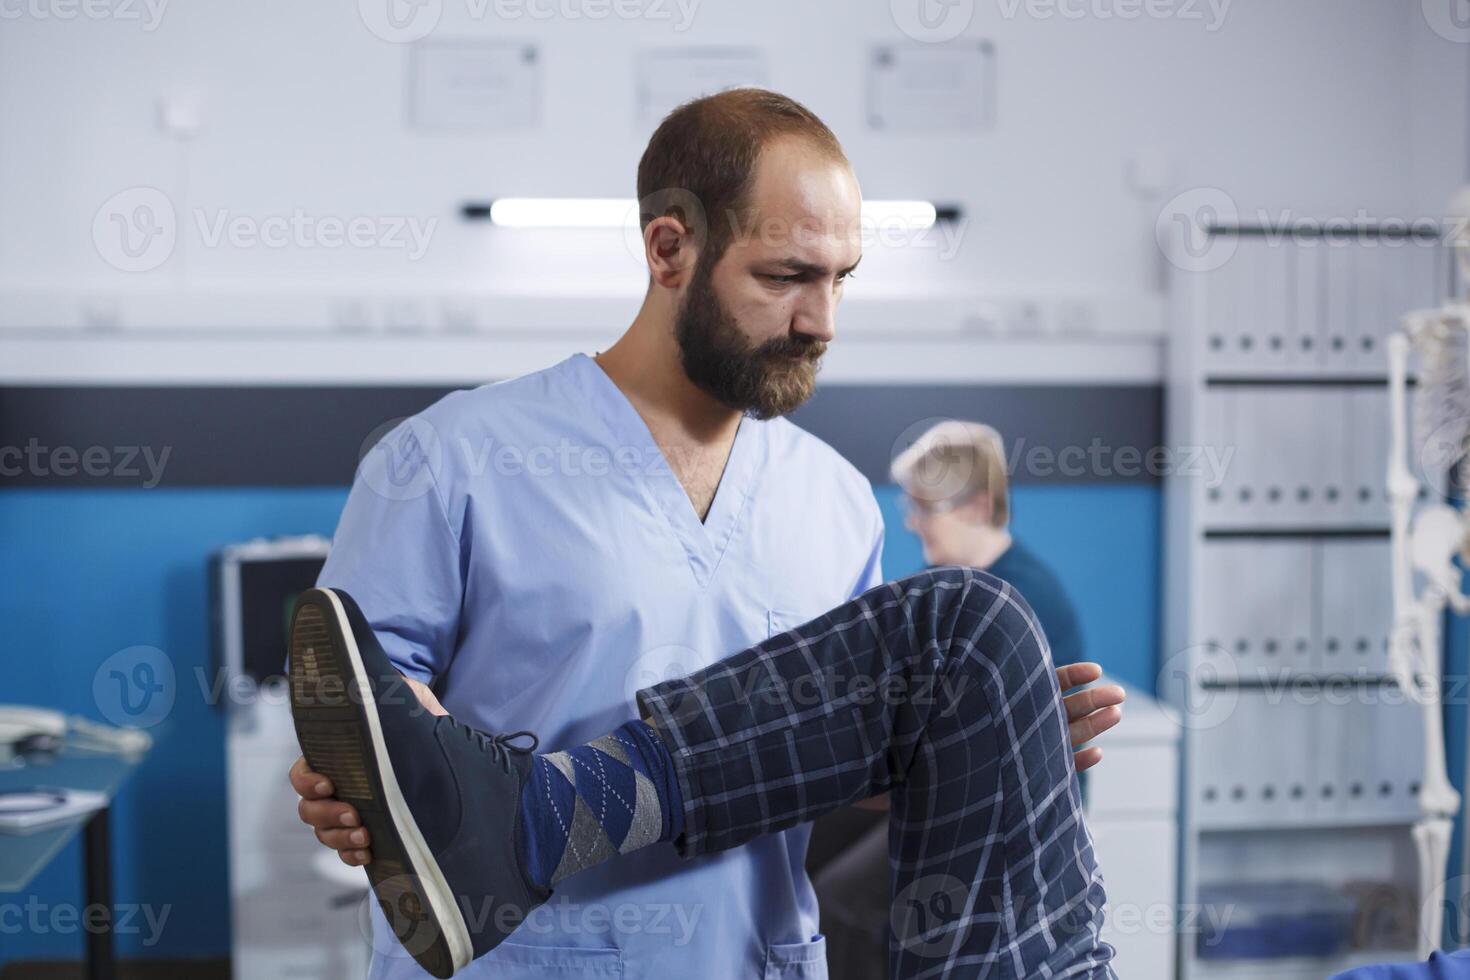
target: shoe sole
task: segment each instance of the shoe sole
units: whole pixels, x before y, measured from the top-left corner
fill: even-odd
[[[374,894],[398,941],[430,975],[443,980],[467,965],[472,958],[469,934],[453,894],[404,800],[383,739],[376,703],[343,605],[331,590],[314,590],[297,603],[290,625],[290,686],[293,717],[298,740],[310,769],[331,779],[335,798],[354,807],[370,835],[371,861],[365,866]],[[414,697],[405,683],[405,696]]]

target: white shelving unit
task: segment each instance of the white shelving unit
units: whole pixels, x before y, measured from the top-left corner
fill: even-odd
[[[1159,682],[1185,726],[1181,813],[1181,906],[1196,911],[1203,885],[1296,880],[1338,886],[1377,881],[1415,895],[1416,859],[1407,826],[1416,818],[1421,733],[1419,710],[1389,679],[1386,659],[1391,610],[1386,464],[1389,422],[1384,341],[1406,310],[1436,305],[1447,291],[1449,258],[1435,240],[1398,238],[1371,228],[1341,239],[1244,227],[1210,229],[1206,241],[1224,261],[1205,271],[1181,252],[1170,287],[1172,335],[1166,370],[1166,443],[1227,454],[1223,480],[1212,486],[1198,473],[1171,474],[1166,483],[1164,671]],[[1179,975],[1183,978],[1320,978],[1353,965],[1416,958],[1410,941],[1349,949],[1337,956],[1231,960],[1202,954],[1198,916],[1180,918]]]

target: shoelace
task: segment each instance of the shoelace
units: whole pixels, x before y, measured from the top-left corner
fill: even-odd
[[[451,723],[464,732],[468,741],[477,741],[482,752],[486,752],[494,759],[499,762],[504,772],[508,774],[512,772],[510,752],[529,754],[533,753],[539,745],[539,738],[534,732],[524,730],[512,733],[489,734],[461,723],[450,717]],[[532,744],[528,747],[511,744],[513,739],[529,736]]]

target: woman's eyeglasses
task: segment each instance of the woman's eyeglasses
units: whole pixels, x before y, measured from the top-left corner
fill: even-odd
[[[902,513],[906,516],[931,516],[952,511],[961,505],[962,501],[954,498],[937,500],[932,501],[914,497],[906,493],[899,497],[899,506]]]

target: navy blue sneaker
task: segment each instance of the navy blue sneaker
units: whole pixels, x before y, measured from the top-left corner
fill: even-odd
[[[426,711],[386,655],[356,602],[342,590],[313,588],[301,594],[291,618],[288,653],[292,711],[298,740],[309,767],[332,780],[336,798],[355,807],[369,833],[372,859],[365,867],[382,910],[404,948],[430,975],[446,979],[497,945],[552,893],[528,880],[520,859],[519,800],[537,742],[532,732],[492,735]],[[519,736],[530,736],[529,748],[511,744]]]

